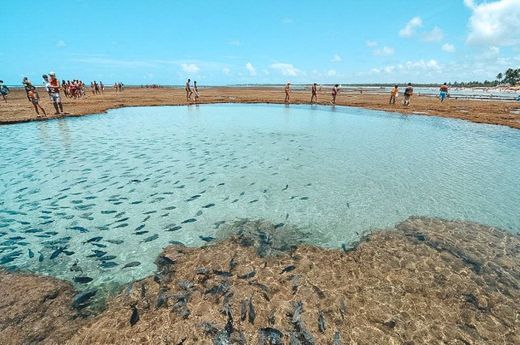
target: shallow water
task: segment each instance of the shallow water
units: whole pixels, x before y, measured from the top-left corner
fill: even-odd
[[[198,236],[215,236],[221,222],[246,217],[297,226],[307,233],[305,240],[322,246],[335,247],[356,241],[363,231],[391,226],[413,215],[430,216],[473,221],[520,233],[520,132],[506,127],[482,125],[456,120],[432,117],[410,116],[343,107],[256,105],[224,105],[181,107],[126,108],[111,111],[106,115],[81,117],[0,127],[0,263],[8,267],[26,269],[71,280],[75,275],[95,278],[88,284],[121,283],[146,276],[155,269],[153,261],[164,246],[175,240],[194,247],[206,243]],[[138,266],[122,268],[130,262],[141,262]],[[70,271],[74,262],[83,270]]]

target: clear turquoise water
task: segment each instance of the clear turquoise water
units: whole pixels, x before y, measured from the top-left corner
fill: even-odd
[[[357,240],[362,231],[391,226],[414,214],[474,221],[516,232],[520,232],[520,130],[431,117],[410,116],[343,107],[327,107],[225,104],[181,107],[124,108],[102,115],[5,126],[0,127],[0,261],[4,266],[24,269],[68,279],[78,275],[95,278],[90,284],[119,283],[143,277],[153,271],[156,255],[172,240],[193,246],[205,244],[198,236],[212,236],[217,231],[215,223],[248,217],[296,225],[311,234],[306,241],[333,248]],[[69,269],[76,261],[84,273],[73,272]],[[142,263],[138,267],[121,268],[134,260]],[[51,260],[51,256],[61,246],[67,249]],[[100,241],[85,242],[100,235]]]

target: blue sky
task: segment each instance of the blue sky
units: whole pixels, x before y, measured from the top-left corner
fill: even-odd
[[[4,29],[0,39],[0,79],[9,84],[18,84],[24,75],[39,82],[41,74],[54,70],[60,79],[102,80],[107,83],[121,80],[127,84],[157,83],[164,84],[182,84],[188,75],[203,85],[250,83],[316,82],[323,83],[435,82],[491,79],[508,67],[520,68],[520,0],[481,1],[471,0],[428,1],[424,0],[363,1],[355,0],[299,1],[201,0],[197,1],[69,0],[57,3],[42,1],[5,1],[0,8],[0,21]]]

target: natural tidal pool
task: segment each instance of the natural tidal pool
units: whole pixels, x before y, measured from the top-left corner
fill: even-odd
[[[87,284],[123,283],[146,276],[155,269],[154,259],[167,244],[180,242],[188,246],[201,246],[219,231],[223,223],[243,218],[266,220],[275,224],[289,224],[301,229],[304,241],[328,248],[355,243],[365,231],[393,226],[413,215],[479,222],[515,233],[520,232],[520,131],[505,127],[475,124],[457,120],[418,116],[407,116],[376,111],[342,107],[219,104],[183,107],[147,107],[112,110],[108,114],[4,126],[0,127],[0,264],[5,267],[47,274],[72,281],[77,276],[93,278]]]

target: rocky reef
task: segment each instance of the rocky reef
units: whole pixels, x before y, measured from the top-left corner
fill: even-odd
[[[474,223],[417,217],[413,217],[390,229],[372,232],[353,249],[325,249],[300,243],[301,234],[286,225],[275,225],[260,221],[239,221],[226,228],[218,238],[202,248],[189,248],[179,245],[168,246],[156,260],[157,270],[154,275],[131,284],[108,301],[105,310],[95,315],[85,316],[91,296],[75,294],[70,285],[52,278],[0,272],[0,285],[3,297],[0,303],[0,344],[354,344],[520,344],[520,236]]]

